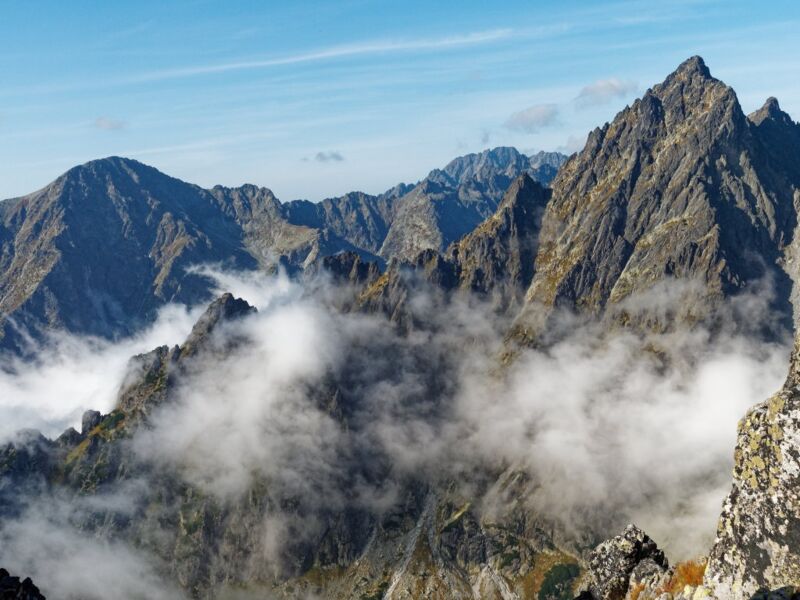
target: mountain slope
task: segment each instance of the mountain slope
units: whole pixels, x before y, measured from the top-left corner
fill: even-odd
[[[6,231],[0,256],[0,314],[11,316],[17,325],[36,331],[42,327],[54,327],[104,336],[130,332],[151,318],[156,307],[166,301],[195,302],[206,293],[207,284],[198,276],[184,271],[186,266],[203,262],[221,262],[240,269],[256,267],[256,260],[241,246],[237,223],[224,215],[213,197],[201,189],[166,176],[135,161],[111,158],[74,168],[41,191],[3,204],[3,224]]]
[[[442,255],[431,249],[419,253],[411,262],[393,261],[382,278],[370,281],[360,298],[361,308],[373,312],[380,311],[396,321],[408,325],[425,316],[407,306],[406,301],[416,285],[424,281],[434,289],[447,293],[458,290],[467,294],[474,294],[483,301],[490,302],[494,309],[502,313],[518,310],[533,276],[541,220],[551,192],[534,181],[527,173],[521,175],[510,185],[496,211],[462,239],[452,243]]]
[[[564,155],[540,153],[530,158],[511,148],[502,147],[457,158],[441,170],[434,170],[408,194],[400,202],[397,212],[380,251],[382,257],[412,261],[422,251],[430,249],[441,251],[471,231],[480,223],[493,214],[512,181],[525,172],[543,184],[548,184],[556,169],[553,165],[565,159]]]
[[[0,203],[0,347],[24,350],[29,335],[38,336],[43,330],[58,329],[106,337],[130,334],[152,319],[158,307],[167,302],[194,304],[209,299],[209,280],[186,269],[208,263],[235,269],[271,269],[280,264],[294,272],[323,258],[345,251],[382,264],[379,251],[389,260],[395,254],[383,248],[395,218],[413,198],[409,194],[410,186],[400,185],[377,197],[355,192],[315,204],[303,200],[282,204],[269,189],[249,185],[233,188],[218,186],[208,191],[170,177],[136,161],[113,157],[77,166],[45,188],[30,195]],[[451,186],[465,178],[469,181],[457,189],[474,204],[493,203],[482,196],[502,194],[509,182],[506,173],[517,171],[517,163],[529,165],[529,158],[510,150],[493,154],[491,160],[457,159],[437,176]],[[479,221],[449,217],[443,226],[451,238],[469,232]],[[558,156],[542,155],[539,168],[548,177]],[[448,215],[456,211],[448,197],[441,203]]]
[[[292,474],[254,475],[241,493],[222,497],[202,482],[185,477],[188,464],[175,465],[151,460],[152,430],[177,427],[174,411],[182,406],[181,394],[202,371],[211,374],[259,350],[249,337],[257,313],[244,301],[227,294],[214,301],[181,345],[161,347],[134,358],[114,410],[107,415],[87,412],[81,432],[70,429],[53,442],[31,431],[0,447],[0,516],[8,520],[41,501],[45,507],[66,499],[77,508],[69,524],[85,535],[124,541],[147,555],[162,577],[178,583],[191,597],[212,598],[233,590],[269,597],[303,598],[310,594],[328,598],[427,598],[436,599],[502,597],[535,598],[545,583],[568,595],[580,571],[578,558],[555,545],[547,522],[540,520],[518,500],[528,480],[512,469],[433,483],[428,477],[385,473],[380,445],[364,431],[375,397],[360,397],[361,351],[372,357],[396,351],[379,338],[362,340],[366,347],[349,353],[344,372],[324,377],[322,382],[300,381],[310,404],[322,410],[329,425],[366,445],[357,452],[341,454],[335,445],[324,448],[335,464],[334,481],[314,480],[324,472],[304,473],[298,488]],[[386,384],[405,377],[391,360],[382,365],[371,363]],[[426,371],[419,400],[427,402],[442,374]],[[387,484],[390,495],[384,500],[358,495],[373,486],[377,493]],[[17,541],[0,527],[0,539],[11,549]],[[491,496],[498,510],[480,506],[479,498]],[[127,495],[121,506],[113,501],[117,492]],[[246,412],[240,397],[229,406]],[[201,459],[194,442],[190,462]],[[35,578],[49,581],[49,573],[34,573]],[[267,461],[279,460],[277,447]],[[415,357],[426,364],[432,356]]]
[[[800,172],[796,169],[797,153],[798,126],[771,101],[749,120],[742,112],[733,89],[713,78],[700,57],[693,57],[617,116],[613,122],[591,132],[584,150],[570,158],[553,182],[553,197],[544,216],[535,276],[527,295],[530,305],[569,308],[597,316],[666,280],[677,279],[692,283],[683,293],[684,318],[698,319],[709,315],[718,299],[736,294],[759,281],[768,280],[775,293],[773,308],[788,322],[792,311],[788,301],[792,283],[783,266],[783,253],[795,237]],[[523,316],[520,327],[535,329]]]

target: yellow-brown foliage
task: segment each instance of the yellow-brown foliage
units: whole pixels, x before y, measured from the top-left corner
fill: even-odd
[[[694,587],[700,586],[702,584],[706,566],[706,559],[692,560],[683,562],[676,565],[672,575],[669,580],[661,591],[670,593],[674,595],[684,590],[687,585]]]
[[[630,600],[637,600],[646,587],[644,583],[638,583],[633,586],[630,592]]]

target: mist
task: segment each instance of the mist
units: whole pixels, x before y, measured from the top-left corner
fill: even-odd
[[[258,312],[215,330],[217,340],[238,340],[223,355],[212,353],[198,358],[180,380],[169,401],[155,411],[129,444],[141,462],[173,475],[224,505],[233,505],[260,484],[268,483],[269,508],[260,526],[260,554],[266,562],[277,560],[285,545],[320,533],[314,514],[356,508],[379,516],[395,506],[408,480],[432,487],[450,481],[473,493],[469,473],[525,472],[531,479],[520,502],[561,530],[563,539],[595,540],[614,534],[630,520],[641,526],[676,560],[704,554],[713,538],[722,500],[729,489],[737,422],[751,406],[766,399],[780,387],[788,368],[789,344],[765,340],[754,333],[763,319],[765,295],[742,296],[731,305],[724,323],[712,332],[695,326],[691,331],[642,334],[564,318],[559,340],[546,348],[521,350],[509,367],[500,364],[508,322],[476,300],[455,297],[446,302],[424,286],[416,287],[409,304],[426,315],[426,327],[404,332],[381,316],[333,311],[328,300],[345,292],[323,278],[302,284],[286,277],[203,270],[220,291],[230,291],[257,307]],[[161,344],[182,343],[198,313],[173,306],[164,308],[154,326],[140,336],[114,343],[62,335],[50,339],[33,365],[14,363],[0,373],[1,434],[34,426],[51,436],[76,423],[84,409],[111,410],[130,356]],[[39,587],[72,589],[64,569],[76,571],[74,560],[90,562],[105,552],[110,562],[135,564],[145,584],[162,572],[152,558],[119,540],[89,539],[63,508],[53,512],[36,506],[0,528],[4,539],[18,542],[0,546],[0,560],[35,576]],[[479,515],[503,514],[502,499],[487,493],[473,504]],[[665,312],[678,309],[682,294],[657,294]],[[297,499],[303,525],[281,506],[286,499]]]
[[[38,429],[48,437],[55,437],[70,426],[80,429],[81,416],[85,410],[92,409],[107,412],[114,407],[118,391],[131,357],[164,344],[173,344],[185,338],[204,307],[200,307],[190,310],[180,305],[168,305],[161,309],[155,322],[140,334],[115,342],[93,337],[73,335],[55,331],[39,341],[31,341],[30,352],[36,356],[32,361],[19,359],[7,354],[0,359],[0,442],[5,441],[18,430],[29,428]]]

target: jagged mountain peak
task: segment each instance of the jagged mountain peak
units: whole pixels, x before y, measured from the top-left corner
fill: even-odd
[[[216,347],[220,342],[215,335],[221,326],[241,319],[258,311],[244,299],[234,297],[232,293],[225,293],[212,302],[194,325],[190,334],[181,347],[181,357],[195,355],[208,349]],[[224,340],[221,347],[224,351],[233,344],[237,343],[235,339]]]
[[[690,77],[699,77],[705,79],[713,79],[710,71],[702,57],[698,55],[694,55],[680,64],[674,72],[673,75],[687,76]]]
[[[184,345],[188,347],[194,347],[209,335],[223,323],[233,321],[258,311],[257,309],[241,298],[236,298],[232,293],[224,293],[210,304],[204,313],[195,324]]]
[[[775,97],[769,97],[761,108],[748,115],[748,119],[755,125],[761,125],[764,121],[769,120],[775,121],[787,125],[793,125],[795,124],[791,117],[785,112],[781,108],[778,101]]]
[[[664,110],[680,118],[687,118],[709,114],[714,115],[714,108],[719,108],[731,104],[736,105],[732,112],[741,120],[739,113],[741,113],[735,92],[723,82],[713,77],[709,69],[698,55],[685,61],[674,71],[666,77],[662,83],[653,86],[638,103],[647,104],[654,96],[663,104]]]
[[[786,273],[779,266],[784,244],[791,240],[794,223],[792,202],[796,181],[789,164],[797,135],[786,127],[755,127],[745,118],[733,89],[713,77],[700,57],[692,57],[616,116],[613,121],[590,135],[585,148],[564,165],[553,184],[553,196],[544,218],[535,275],[528,297],[532,304],[565,307],[597,314],[667,278],[703,281],[706,292],[683,303],[696,317],[719,299],[735,293],[766,276],[771,277],[780,299],[774,308],[788,317],[791,312],[787,297],[790,284]],[[778,141],[786,148],[782,156],[770,154]],[[775,103],[769,103],[767,111],[775,113]]]
[[[497,165],[504,165],[526,157],[514,147],[495,147],[476,153],[470,153],[456,158],[450,161],[442,170],[454,176],[468,168],[490,163]]]
[[[104,158],[92,160],[70,169],[56,180],[81,181],[85,182],[94,179],[114,179],[122,177],[139,183],[142,178],[148,179],[163,178],[177,182],[180,181],[167,175],[151,166],[131,158],[116,156],[110,156]],[[183,182],[179,182],[185,185],[190,185]]]
[[[523,173],[512,182],[502,200],[498,208],[500,209],[505,206],[516,203],[520,198],[525,197],[524,193],[529,190],[543,191],[544,187],[533,179],[528,173]]]

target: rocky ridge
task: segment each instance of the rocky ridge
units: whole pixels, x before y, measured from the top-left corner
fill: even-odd
[[[684,311],[672,321],[711,319],[720,299],[732,296],[761,281],[768,281],[773,291],[772,309],[791,324],[792,308],[790,302],[793,270],[786,267],[795,250],[796,207],[800,201],[800,172],[796,167],[796,152],[786,151],[787,158],[778,157],[775,147],[790,148],[797,142],[799,127],[771,100],[749,118],[745,116],[732,89],[712,76],[701,58],[693,57],[601,128],[591,131],[585,148],[569,159],[552,183],[553,193],[543,218],[535,274],[526,298],[531,306],[561,308],[596,316],[624,312],[624,321],[647,321],[647,315],[630,314],[625,299],[644,293],[666,279],[692,282],[680,302]],[[520,316],[519,338],[535,337],[541,326],[538,308]]]
[[[182,345],[160,348],[132,360],[129,375],[120,390],[117,408],[105,416],[93,410],[84,414],[82,432],[70,429],[54,442],[34,433],[10,442],[0,450],[1,513],[5,519],[24,512],[25,506],[36,498],[69,497],[95,507],[77,521],[85,533],[123,538],[159,560],[162,575],[177,582],[191,597],[210,598],[235,590],[291,598],[312,594],[333,598],[423,597],[437,599],[489,597],[532,597],[544,588],[552,598],[570,597],[581,570],[578,557],[554,543],[547,524],[511,499],[523,481],[520,474],[509,470],[477,484],[479,489],[507,495],[514,508],[502,515],[482,514],[477,498],[460,492],[464,482],[443,482],[434,486],[427,480],[398,480],[398,499],[391,509],[378,514],[363,508],[309,509],[301,498],[284,497],[267,481],[257,480],[250,492],[227,503],[184,481],[179,474],[143,462],[131,449],[130,442],[153,425],[159,408],[174,402],[182,381],[231,351],[231,339],[247,350],[246,321],[255,312],[248,304],[227,294],[213,302]],[[269,537],[270,515],[277,512],[301,521],[312,518],[324,524],[310,539],[306,533],[286,545],[279,556],[265,561],[263,541]],[[344,379],[308,391],[348,430],[358,425],[357,409]],[[146,482],[133,515],[102,508],[101,498],[135,481]]]
[[[314,204],[306,201],[280,202],[269,189],[246,185],[234,189],[219,186],[206,190],[170,177],[136,161],[114,157],[75,167],[43,189],[24,197],[0,202],[0,346],[24,352],[30,345],[29,338],[51,328],[107,337],[131,334],[153,319],[156,310],[166,302],[193,304],[209,301],[210,281],[190,267],[213,265],[240,270],[287,268],[292,273],[345,250],[379,263],[396,256],[386,237],[401,235],[405,205],[434,202],[425,191],[430,185],[437,189],[436,211],[462,215],[432,225],[443,239],[452,240],[470,231],[495,208],[513,174],[526,170],[548,182],[561,155],[543,154],[528,158],[512,149],[497,149],[456,159],[442,171],[435,171],[417,186],[399,185],[376,197],[356,192]]]
[[[529,158],[512,148],[498,148],[476,155],[469,155],[454,160],[442,170],[434,170],[407,195],[388,231],[380,251],[381,256],[411,262],[424,250],[442,251],[468,233],[495,212],[501,199],[512,182],[523,173],[545,185],[549,184],[565,157],[555,153],[540,153]]]
[[[798,491],[800,484],[800,347],[796,346],[786,384],[773,397],[755,407],[740,421],[735,456],[732,488],[723,505],[715,543],[710,553],[706,584],[720,598],[748,596],[764,589],[773,589],[800,585],[800,502]]]

